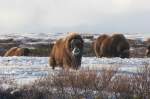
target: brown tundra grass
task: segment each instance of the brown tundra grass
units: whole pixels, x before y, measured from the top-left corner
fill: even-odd
[[[5,92],[0,90],[0,99],[150,99],[150,68],[148,64],[144,64],[146,65],[144,67],[139,69],[136,74],[121,74],[118,72],[118,68],[114,68],[114,67],[107,69],[102,69],[101,71],[89,70],[79,70],[67,71],[63,70],[58,73],[54,75],[50,75],[47,77],[42,78],[36,81],[35,82],[34,84],[30,85],[23,86],[22,88],[10,90],[8,92],[6,89],[5,93],[7,92],[7,95],[3,93]]]

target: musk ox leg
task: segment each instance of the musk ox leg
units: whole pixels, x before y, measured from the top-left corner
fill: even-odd
[[[95,47],[95,55],[98,57],[102,56],[100,54],[100,52],[98,47]]]
[[[49,62],[50,62],[50,66],[52,66],[52,69],[55,69],[56,65],[56,62],[54,57],[50,57]]]
[[[62,68],[66,70],[70,70],[69,69],[71,66],[70,67],[71,63],[70,62],[72,61],[70,61],[65,58],[63,60],[63,64]]]
[[[100,57],[101,53],[100,55],[100,47],[98,42],[97,44],[96,40],[93,45],[93,47],[96,57]]]

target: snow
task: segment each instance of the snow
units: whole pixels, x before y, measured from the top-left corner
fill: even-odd
[[[62,68],[58,68],[58,67],[54,70],[49,66],[48,61],[49,58],[47,57],[19,57],[13,56],[15,57],[0,57],[0,77],[8,77],[15,80],[18,84],[27,84],[34,81],[39,78],[44,77],[45,77],[49,74],[56,74],[54,73]],[[112,66],[117,67],[115,66],[119,66],[119,71],[125,73],[136,73],[137,69],[145,65],[146,64],[150,64],[150,58],[132,58],[128,59],[114,58],[106,58],[88,57],[83,57],[82,60],[82,64],[80,70],[84,69],[93,70],[100,70],[103,68],[108,68]]]

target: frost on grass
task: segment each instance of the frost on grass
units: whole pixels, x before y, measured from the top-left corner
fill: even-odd
[[[69,71],[61,70],[52,75],[52,74],[42,78],[38,79],[33,83],[32,84],[24,85],[22,87],[14,89],[15,90],[8,91],[11,97],[27,99],[79,99],[83,98],[94,99],[141,99],[149,99],[150,97],[150,69],[149,65],[145,65],[135,74],[118,74],[118,68],[104,68],[100,71],[90,70],[73,70]],[[1,92],[0,95],[1,97]],[[5,98],[8,99],[10,98]]]

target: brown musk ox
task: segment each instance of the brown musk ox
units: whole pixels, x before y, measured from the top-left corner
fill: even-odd
[[[17,47],[13,47],[9,49],[4,55],[5,57],[10,56],[28,56],[29,52],[29,49],[27,48],[21,48]]]
[[[53,47],[51,52],[50,55],[49,61],[50,67],[51,65],[53,69],[57,66],[61,67],[65,69],[73,68],[74,69],[78,69],[81,65],[82,54],[83,48],[83,44],[84,42],[82,38],[79,34],[75,33],[72,33],[67,36],[67,37],[57,40]]]
[[[100,49],[102,43],[104,39],[108,37],[109,36],[104,34],[100,36],[94,41],[94,45],[93,48],[94,46],[94,51],[97,57],[101,57],[102,56],[100,51],[101,47]]]
[[[94,50],[97,57],[116,57],[125,58],[129,58],[129,50],[130,46],[127,39],[125,38],[123,34],[114,34],[111,36],[109,36],[104,34],[100,36],[95,40],[94,45]]]
[[[146,54],[145,52],[146,57],[150,57],[150,45],[148,45],[146,49]]]

